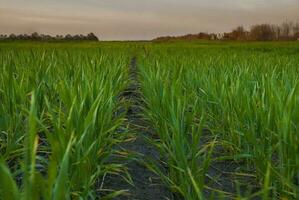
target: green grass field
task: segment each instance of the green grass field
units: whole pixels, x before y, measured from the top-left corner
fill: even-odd
[[[39,199],[112,199],[126,192],[122,190],[103,189],[103,181],[107,175],[112,174],[130,182],[131,175],[123,163],[111,162],[112,157],[123,157],[124,153],[115,147],[125,142],[132,137],[130,131],[124,125],[127,120],[125,113],[121,111],[129,106],[130,102],[118,97],[130,84],[129,67],[132,57],[137,58],[138,80],[143,101],[141,114],[154,134],[147,138],[149,145],[154,145],[161,155],[161,160],[148,159],[142,163],[161,178],[161,184],[165,185],[172,193],[171,199],[199,200],[206,199],[299,199],[299,42],[216,42],[202,41],[182,42],[163,43],[139,42],[63,42],[59,43],[7,42],[0,42],[0,199],[24,200]]]

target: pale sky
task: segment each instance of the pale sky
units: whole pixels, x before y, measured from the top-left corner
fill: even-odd
[[[177,35],[189,33],[208,32],[220,32],[229,31],[239,25],[249,26],[258,23],[280,23],[287,20],[294,21],[299,21],[299,0],[0,0],[0,34],[19,33],[29,33],[36,32],[53,35],[70,33],[71,34],[85,34],[93,31],[102,40],[128,40],[151,39],[158,36],[169,35]]]

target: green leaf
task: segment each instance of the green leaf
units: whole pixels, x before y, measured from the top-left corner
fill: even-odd
[[[60,200],[69,199],[68,184],[68,179],[69,163],[71,148],[74,141],[73,136],[73,134],[70,139],[66,150],[64,154],[63,158],[61,162],[60,167],[58,174],[52,195],[52,199],[55,200]]]
[[[20,195],[15,182],[12,175],[9,170],[5,163],[1,158],[0,161],[0,197],[4,200],[18,200],[20,199]]]

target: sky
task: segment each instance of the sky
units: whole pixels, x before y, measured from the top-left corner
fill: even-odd
[[[25,33],[29,34],[35,32],[54,35],[59,34],[86,34],[93,31],[101,40],[136,40],[151,39],[158,36],[173,35],[180,35],[189,33],[208,32],[222,32],[229,31],[239,25],[243,25],[247,28],[254,24],[261,23],[270,23],[279,24],[287,20],[296,22],[299,21],[299,0],[0,0],[0,34],[18,33]]]

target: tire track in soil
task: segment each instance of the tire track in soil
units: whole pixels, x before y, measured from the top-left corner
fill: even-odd
[[[128,152],[134,152],[138,154],[141,161],[136,159],[132,160],[128,159],[124,160],[122,164],[126,164],[134,184],[133,186],[116,176],[107,177],[105,187],[114,190],[127,190],[129,194],[125,196],[120,196],[114,199],[121,200],[161,200],[170,199],[171,194],[167,188],[162,183],[158,176],[153,173],[145,166],[140,162],[147,157],[157,160],[159,159],[159,152],[145,140],[144,136],[150,136],[149,128],[151,128],[147,126],[145,121],[142,116],[142,97],[140,91],[140,84],[138,79],[137,58],[133,57],[129,66],[129,77],[131,82],[128,88],[121,94],[121,98],[130,103],[126,113],[127,125],[129,131],[135,134],[135,140],[122,144],[120,148]]]

